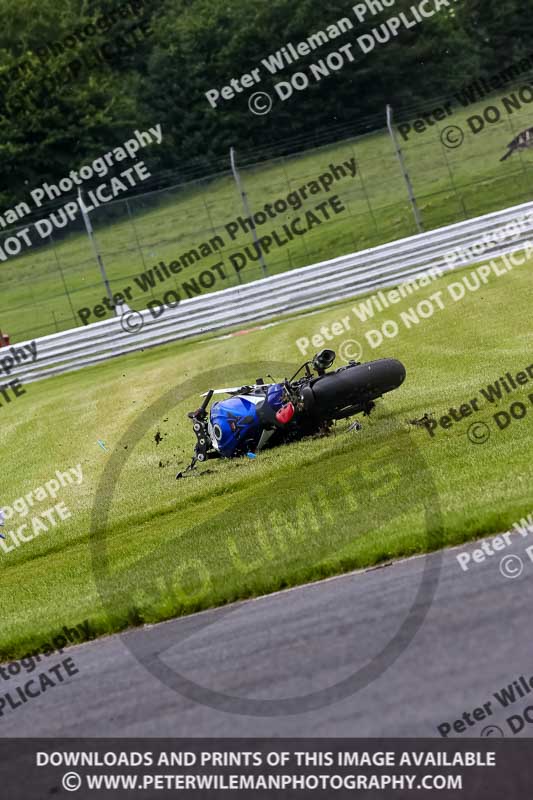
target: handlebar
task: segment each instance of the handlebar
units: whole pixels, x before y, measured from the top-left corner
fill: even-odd
[[[202,412],[205,412],[210,401],[215,391],[210,389],[207,394],[201,407],[200,407]]]
[[[190,419],[203,419],[208,405],[214,393],[214,390],[209,390],[201,406],[195,411],[187,413]]]

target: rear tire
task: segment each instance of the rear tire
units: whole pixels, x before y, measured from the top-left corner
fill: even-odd
[[[382,359],[355,366],[348,366],[333,373],[329,373],[314,380],[311,384],[314,402],[312,412],[320,417],[335,416],[335,412],[351,406],[355,407],[353,413],[364,410],[371,402],[386,393],[399,387],[405,379],[406,374],[405,367],[395,359]]]

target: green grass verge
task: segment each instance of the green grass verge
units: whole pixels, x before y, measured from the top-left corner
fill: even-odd
[[[331,437],[309,440],[265,453],[256,459],[211,463],[189,479],[175,482],[176,463],[187,464],[194,442],[183,413],[196,405],[206,382],[224,385],[255,378],[262,373],[286,374],[302,360],[295,342],[348,315],[352,323],[348,336],[363,341],[366,329],[351,312],[355,300],[235,338],[176,344],[118,359],[100,366],[28,386],[26,395],[1,410],[3,457],[2,506],[42,485],[60,471],[81,463],[85,479],[79,487],[64,487],[57,499],[67,505],[73,517],[8,553],[0,552],[3,622],[0,646],[2,659],[20,656],[62,627],[90,619],[92,629],[103,634],[264,593],[305,581],[464,541],[505,529],[531,509],[533,469],[527,444],[533,431],[533,413],[493,436],[483,447],[470,444],[466,421],[430,439],[426,431],[407,422],[428,412],[440,415],[478,395],[479,389],[507,372],[521,371],[530,361],[532,338],[528,298],[531,292],[531,263],[503,275],[409,331],[402,327],[398,337],[364,358],[396,356],[407,365],[408,379],[400,390],[386,397],[360,433],[347,433],[343,422]],[[416,302],[461,277],[456,273],[417,293]],[[414,304],[407,300],[372,322],[372,327]],[[104,499],[115,483],[107,522],[103,525]],[[495,409],[485,408],[475,418],[490,423]],[[501,404],[528,397],[527,385]],[[28,516],[54,505],[43,500]],[[101,480],[92,534],[92,510]],[[153,440],[158,430],[165,436],[158,446]],[[344,337],[337,337],[328,344],[338,348]],[[103,439],[110,452],[97,445]]]

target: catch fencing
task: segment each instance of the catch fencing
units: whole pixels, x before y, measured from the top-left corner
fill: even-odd
[[[266,275],[275,277],[283,291],[285,273],[348,253],[361,252],[417,233],[404,179],[389,136],[385,129],[292,154],[265,158],[263,150],[236,154],[241,179],[252,214],[297,190],[333,166],[338,167],[354,159],[358,174],[335,181],[329,192],[309,196],[300,209],[294,209],[258,228],[258,237],[312,210],[321,201],[337,194],[346,210],[287,244],[264,253],[263,263],[249,257],[243,270],[234,270],[231,259],[253,245],[251,232],[242,230],[234,239],[226,235],[227,223],[245,213],[228,164],[224,171],[164,189],[103,205],[90,214],[113,294],[130,285],[133,291],[129,306],[141,309],[160,298],[158,285],[141,290],[135,280],[162,262],[168,265],[181,258],[190,260],[179,277],[172,275],[166,288],[180,292],[182,279],[197,279],[217,261],[223,265],[224,277],[206,275],[202,292],[236,288],[252,283]],[[533,153],[524,149],[501,164],[508,142],[533,123],[533,106],[520,101],[521,107],[512,113],[505,111],[497,122],[484,122],[485,105],[501,101],[488,98],[463,109],[456,101],[453,113],[417,132],[415,110],[410,120],[397,116],[397,133],[425,232],[527,201],[533,196]],[[84,226],[78,219],[66,231],[57,231],[42,245],[0,265],[0,328],[15,342],[83,326],[80,309],[94,309],[106,293]],[[212,256],[191,264],[189,253],[220,235],[225,244]],[[192,295],[182,292],[183,308],[197,307],[187,299]],[[0,244],[12,231],[0,231]],[[108,319],[113,315],[111,309],[105,310]]]
[[[440,269],[444,272],[480,262],[480,256],[472,254],[453,263],[445,257],[458,248],[470,249],[486,235],[527,215],[528,221],[511,241],[503,241],[486,248],[482,261],[522,249],[533,232],[533,203],[527,203],[449,226],[275,276],[187,300],[156,318],[148,311],[126,313],[123,318],[117,318],[37,339],[38,357],[34,364],[14,368],[12,375],[29,382],[94,365],[109,359],[150,347],[195,337],[206,337],[239,326],[321,308],[383,287],[395,285],[433,269]]]

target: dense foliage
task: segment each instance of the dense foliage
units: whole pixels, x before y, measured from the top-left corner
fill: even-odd
[[[365,55],[355,44],[355,38],[404,8],[407,13],[414,0],[403,0],[286,69],[278,76],[267,76],[257,88],[274,94],[272,85],[351,41],[356,61],[283,103],[277,101],[272,112],[264,117],[253,116],[247,107],[250,90],[213,110],[204,94],[257,67],[262,59],[289,42],[296,44],[344,16],[355,20],[351,3],[344,0],[188,0],[149,0],[140,10],[141,0],[129,0],[136,9],[119,12],[108,31],[101,25],[96,35],[52,55],[46,48],[125,5],[118,0],[95,3],[89,0],[0,0],[0,101],[1,205],[4,209],[23,197],[29,185],[60,177],[128,137],[134,128],[162,123],[165,134],[164,146],[157,151],[155,166],[161,183],[198,159],[224,157],[232,144],[247,152],[292,137],[303,137],[334,124],[349,123],[353,132],[383,126],[385,104],[390,101],[400,114],[425,107],[432,98],[445,96],[480,76],[489,76],[533,50],[529,33],[533,21],[519,0],[449,0],[452,6]],[[150,18],[150,34],[131,30]],[[104,45],[107,52],[98,59],[96,49]]]

